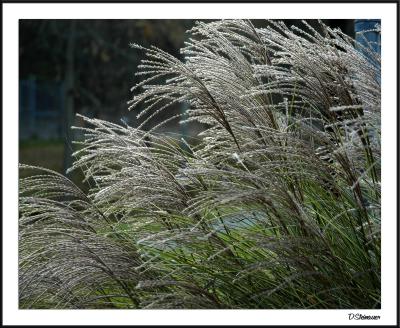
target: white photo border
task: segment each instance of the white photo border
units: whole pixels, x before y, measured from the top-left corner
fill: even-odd
[[[247,325],[377,325],[396,325],[397,303],[397,268],[396,264],[398,244],[397,227],[397,136],[396,138],[398,109],[396,101],[398,89],[397,82],[397,10],[396,3],[234,3],[94,3],[3,3],[3,165],[3,316],[4,325],[77,325]],[[18,60],[18,33],[19,19],[78,19],[202,19],[242,18],[261,19],[349,19],[360,18],[381,19],[382,27],[382,224],[382,308],[378,310],[119,310],[115,311],[103,310],[18,310],[18,251],[17,247],[18,217]],[[380,322],[368,321],[349,321],[347,315],[351,312],[381,316]]]

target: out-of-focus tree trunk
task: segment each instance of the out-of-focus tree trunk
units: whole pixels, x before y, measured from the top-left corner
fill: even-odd
[[[74,63],[76,31],[76,20],[70,20],[69,35],[67,41],[66,57],[65,80],[65,102],[63,124],[64,134],[63,132],[64,142],[64,173],[72,164],[72,133],[71,126],[73,125],[74,113]]]

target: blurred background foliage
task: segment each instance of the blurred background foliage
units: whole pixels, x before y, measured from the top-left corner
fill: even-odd
[[[72,140],[79,139],[79,135],[71,134],[70,125],[80,126],[84,123],[76,118],[75,113],[119,123],[125,122],[133,127],[139,125],[136,116],[141,108],[129,112],[127,102],[133,96],[130,90],[140,79],[134,74],[143,56],[142,52],[129,47],[129,43],[137,43],[145,47],[156,46],[181,59],[179,51],[187,36],[185,32],[195,24],[195,20],[19,20],[19,78],[20,82],[19,129],[19,162],[48,168],[65,174],[65,169],[71,165]],[[177,135],[194,136],[201,130],[201,126],[195,123],[184,126],[179,125],[177,119],[160,129],[160,133],[173,133]],[[348,34],[354,36],[354,22],[350,20],[324,20],[328,25],[340,28]],[[154,125],[171,115],[184,111],[185,106],[172,108],[149,123]],[[288,25],[299,24],[300,20],[285,20]],[[255,26],[262,27],[265,21],[254,21]],[[81,176],[73,176],[72,179],[79,183]]]
[[[20,151],[20,162],[49,168],[62,173],[71,165],[72,140],[79,138],[68,128],[73,125],[82,125],[81,121],[75,118],[76,113],[120,123],[123,121],[135,127],[138,123],[136,117],[138,111],[128,111],[127,101],[132,97],[130,90],[139,80],[134,74],[142,56],[140,51],[130,48],[129,43],[137,43],[147,47],[154,45],[176,56],[180,57],[179,50],[184,44],[186,30],[193,26],[194,20],[20,20],[19,35],[20,116],[19,121]],[[80,177],[72,177],[78,182]]]

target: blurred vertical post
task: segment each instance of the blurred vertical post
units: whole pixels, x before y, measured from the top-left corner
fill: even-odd
[[[381,49],[381,35],[379,30],[378,32],[378,27],[380,30],[380,19],[356,19],[354,23],[355,36],[357,42],[357,46],[359,49],[368,59],[375,67],[380,68],[380,61],[377,61],[375,54],[378,54],[380,59]],[[381,81],[380,70],[376,77],[379,82]]]
[[[376,29],[378,24],[380,26],[380,19],[356,19],[354,25],[356,40],[360,44],[365,47],[370,49],[375,52],[380,54],[381,50],[381,38],[380,34]]]
[[[64,135],[64,114],[66,105],[65,102],[66,93],[65,84],[65,80],[62,80],[59,85],[58,94],[59,98],[58,109],[59,110],[57,120],[58,118],[58,136],[61,140],[62,139]]]
[[[29,134],[27,135],[31,136],[35,135],[35,130],[36,110],[36,83],[35,78],[34,76],[30,76],[27,82],[28,84],[29,100],[28,104],[29,126]]]
[[[68,39],[67,40],[66,58],[65,81],[64,85],[65,95],[65,103],[63,119],[63,126],[64,148],[64,158],[63,165],[64,171],[66,174],[66,170],[71,167],[72,163],[72,133],[71,126],[73,125],[74,113],[74,63],[76,31],[76,20],[71,20],[70,22]]]
[[[368,59],[375,67],[380,68],[381,41],[380,26],[381,21],[378,19],[358,19],[354,21],[355,38],[356,36],[357,46],[359,49]],[[380,84],[381,77],[379,73],[376,77]],[[375,54],[379,54],[379,61],[375,55]]]

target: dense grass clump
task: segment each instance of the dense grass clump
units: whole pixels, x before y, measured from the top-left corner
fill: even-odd
[[[159,112],[178,102],[189,103],[189,109],[183,120],[196,120],[206,125],[194,147],[189,140],[176,140],[148,131],[83,117],[89,127],[81,129],[86,134],[71,170],[82,170],[91,189],[87,195],[65,177],[49,170],[21,165],[22,170],[33,170],[33,174],[20,180],[19,248],[20,252],[19,289],[20,308],[216,308],[225,309],[254,308],[380,308],[380,57],[337,30],[333,30],[321,23],[318,32],[306,23],[304,29],[290,28],[279,22],[270,21],[268,29],[255,28],[249,20],[225,20],[211,23],[198,23],[190,32],[192,36],[182,50],[185,60],[181,61],[157,48],[144,49],[145,57],[137,72],[145,78],[134,89],[137,93],[131,102],[132,109],[141,102],[146,105],[144,124]]]

